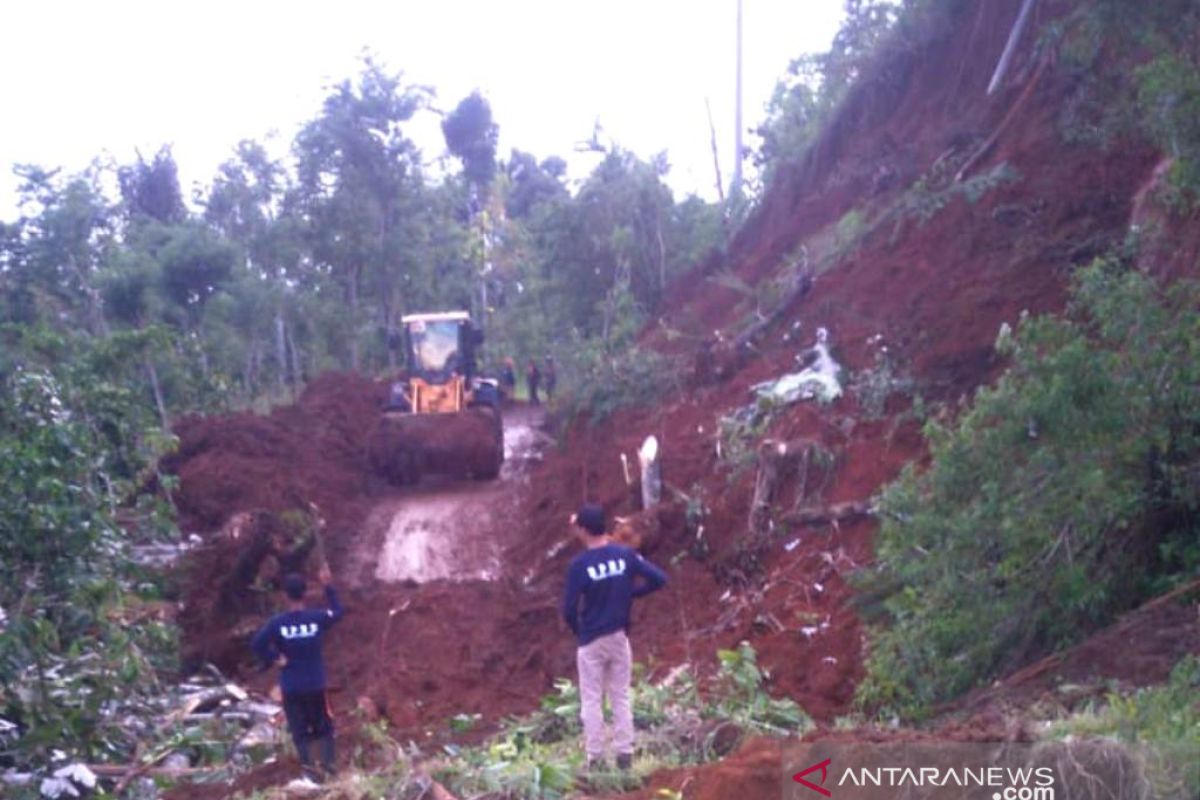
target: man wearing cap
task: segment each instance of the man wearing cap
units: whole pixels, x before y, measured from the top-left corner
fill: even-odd
[[[577,661],[585,744],[589,769],[601,768],[604,762],[606,733],[603,715],[603,700],[607,695],[613,715],[612,743],[619,769],[628,769],[632,762],[634,733],[630,695],[632,660],[628,633],[632,600],[651,593],[665,586],[668,577],[663,571],[644,559],[634,550],[613,542],[606,532],[604,510],[596,504],[586,504],[571,518],[572,530],[588,548],[573,560],[569,567],[562,612],[567,623],[578,639]]]
[[[343,616],[343,610],[331,582],[331,575],[327,566],[318,573],[327,599],[327,608],[306,608],[304,601],[306,585],[303,576],[293,573],[284,578],[283,587],[288,599],[288,610],[274,616],[252,639],[251,646],[265,667],[281,662],[280,685],[286,719],[306,777],[318,779],[322,775],[314,770],[310,749],[311,741],[319,742],[321,763],[326,777],[334,772],[334,733],[326,696],[326,679],[321,650],[322,639],[329,628]]]

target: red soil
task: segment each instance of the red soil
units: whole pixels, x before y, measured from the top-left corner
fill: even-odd
[[[1157,154],[1133,144],[1104,152],[1063,142],[1057,114],[1074,86],[1050,67],[974,175],[1006,162],[1021,178],[970,202],[958,195],[926,223],[893,219],[876,227],[765,334],[755,355],[722,384],[695,386],[651,409],[625,410],[596,425],[574,424],[530,475],[499,581],[394,585],[367,582],[348,593],[349,614],[328,648],[335,710],[344,715],[366,694],[382,709],[401,737],[441,736],[452,713],[480,712],[488,719],[531,708],[555,677],[573,675],[572,645],[555,613],[562,573],[575,549],[561,546],[568,516],[584,498],[601,502],[613,516],[636,511],[620,465],[650,433],[659,437],[666,483],[705,500],[704,555],[677,499],[662,512],[644,548],[649,558],[672,568],[669,588],[639,605],[634,618],[635,657],[659,669],[685,661],[711,671],[715,649],[751,641],[776,693],[793,697],[824,723],[847,711],[863,668],[863,629],[849,604],[848,572],[872,559],[873,522],[777,529],[750,564],[744,547],[754,470],[732,473],[718,461],[715,447],[719,418],[750,401],[749,386],[795,368],[794,355],[820,325],[830,329],[836,356],[852,373],[871,366],[877,350],[867,340],[878,333],[927,398],[954,400],[968,394],[1001,369],[991,348],[1000,325],[1021,315],[1062,309],[1069,270],[1123,237],[1139,192],[1151,181]],[[885,57],[877,76],[853,92],[828,132],[804,161],[788,169],[731,246],[728,264],[751,284],[779,273],[784,258],[857,205],[877,220],[948,150],[967,151],[997,127],[1022,91],[1018,84],[989,100],[984,91],[1019,1],[976,0],[956,18],[934,25],[921,42]],[[325,538],[335,572],[350,561],[377,490],[365,468],[365,443],[384,389],[363,378],[343,373],[314,380],[298,404],[261,418],[246,413],[180,424],[181,449],[166,465],[182,478],[178,501],[186,529],[211,533],[237,510],[282,510],[316,502],[329,524]],[[925,456],[917,425],[903,415],[908,403],[893,399],[883,420],[869,420],[850,394],[826,407],[798,403],[775,421],[770,436],[814,439],[839,457],[822,499],[829,503],[867,501],[907,463]],[[778,796],[778,758],[769,745],[753,743],[725,763],[699,771],[689,798]],[[666,321],[693,342],[735,322],[745,309],[738,294],[702,279],[704,268],[678,285]],[[187,629],[188,646],[257,684],[243,650],[211,644],[259,617],[255,608]],[[224,561],[204,548],[190,561],[189,598],[209,590]],[[1030,74],[1033,49],[1027,36],[1014,74]],[[1064,12],[1067,3],[1041,4],[1041,23]],[[650,332],[644,346],[681,350]],[[778,500],[784,508],[797,500],[791,484]],[[738,576],[756,568],[759,580],[741,583]],[[1092,656],[1107,670],[1102,648]]]

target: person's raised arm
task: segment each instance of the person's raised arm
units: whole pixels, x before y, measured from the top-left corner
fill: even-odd
[[[340,602],[335,589],[332,584],[332,575],[328,565],[324,565],[320,570],[318,574],[318,578],[323,585],[328,605],[328,613],[330,624],[334,623],[341,619],[344,614],[344,609]]]

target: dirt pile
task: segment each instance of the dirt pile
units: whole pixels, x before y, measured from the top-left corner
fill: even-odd
[[[368,436],[386,392],[384,386],[352,373],[325,373],[309,383],[295,405],[276,407],[268,416],[245,412],[209,417],[190,416],[178,421],[173,428],[180,441],[178,450],[162,462],[164,470],[178,476],[180,485],[175,497],[184,531],[216,532],[234,512],[255,509],[283,511],[317,505],[327,522],[336,527],[355,514],[346,504],[362,494],[367,477],[364,458]]]
[[[503,456],[502,422],[490,407],[469,409],[460,414],[448,415],[385,414],[369,436],[368,459],[373,472],[398,485],[415,483],[422,476],[433,473],[468,479],[491,480],[499,474]]]

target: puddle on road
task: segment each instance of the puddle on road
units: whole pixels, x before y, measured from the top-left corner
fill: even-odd
[[[383,543],[373,570],[375,578],[382,581],[493,580],[500,576],[502,543],[508,541],[513,531],[513,516],[518,508],[519,488],[531,462],[540,459],[540,451],[553,440],[530,422],[539,418],[527,414],[506,418],[504,431],[505,463],[499,479],[491,482],[461,482],[436,488],[421,486],[376,507],[368,524],[376,530],[384,529]]]
[[[442,579],[467,580],[491,580],[499,575],[499,553],[487,530],[487,504],[478,502],[483,498],[467,496],[457,498],[452,495],[433,498],[424,497],[403,501],[394,509],[375,573],[378,579],[386,581],[416,580],[421,582]]]

